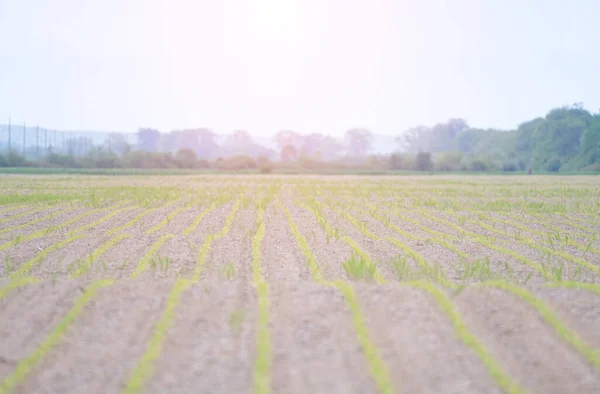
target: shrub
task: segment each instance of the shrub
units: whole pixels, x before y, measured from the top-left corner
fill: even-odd
[[[264,156],[259,156],[256,161],[256,165],[257,165],[261,173],[271,173],[274,167],[273,163],[272,163],[268,157]]]
[[[488,163],[485,160],[481,159],[476,159],[472,160],[468,168],[472,171],[481,172],[488,171],[489,167]]]
[[[519,165],[516,163],[512,161],[507,161],[509,162],[504,162],[502,166],[502,170],[508,172],[513,172],[519,170]]]
[[[419,171],[431,171],[433,168],[433,162],[431,158],[431,153],[427,152],[419,152],[415,157],[415,169]]]
[[[449,152],[441,155],[436,163],[438,170],[443,171],[457,171],[461,169],[461,162],[463,155],[459,152]]]
[[[560,169],[562,164],[560,159],[556,157],[553,158],[547,162],[546,166],[546,170],[550,172],[558,172]]]
[[[198,167],[198,163],[196,153],[190,149],[185,148],[180,150],[175,154],[175,158],[180,168],[194,168]]]

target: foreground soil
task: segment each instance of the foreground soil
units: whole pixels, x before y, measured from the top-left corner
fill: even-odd
[[[586,194],[600,190],[599,180],[568,178],[563,181],[579,193],[564,201],[566,214],[530,212],[518,223],[519,214],[494,211],[493,216],[513,225],[509,229],[485,220],[482,211],[492,201],[509,200],[516,211],[526,205],[533,194],[543,200],[564,186],[538,178],[531,189],[505,178],[422,178],[398,180],[392,178],[246,177],[206,177],[132,177],[133,196],[107,194],[105,204],[85,205],[88,188],[98,187],[93,177],[44,180],[58,190],[67,181],[83,197],[69,206],[28,204],[0,209],[0,258],[4,259],[0,276],[0,393],[379,393],[600,393],[600,249],[596,230],[600,230],[600,220],[587,213]],[[454,198],[473,202],[469,212],[457,213],[430,201],[435,198],[441,205]],[[349,261],[365,263],[371,276],[358,276]],[[154,185],[174,191],[172,196],[143,199],[158,192]],[[541,232],[543,228],[563,229],[551,240]],[[115,179],[104,179],[102,186],[115,185]],[[518,231],[521,226],[531,226],[532,233]],[[569,215],[578,218],[567,225]]]

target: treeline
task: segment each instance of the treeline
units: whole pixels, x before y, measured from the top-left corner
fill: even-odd
[[[463,119],[452,119],[445,123],[440,123],[430,127],[419,126],[409,130],[396,139],[400,146],[409,152],[431,152],[437,159],[438,167],[456,170],[522,170],[530,168],[534,170],[551,172],[584,170],[593,171],[600,171],[600,114],[592,114],[583,108],[581,104],[553,109],[545,116],[522,123],[517,129],[505,131],[501,130],[470,128]]]
[[[130,151],[120,155],[97,146],[84,156],[79,156],[51,153],[41,160],[28,160],[15,151],[0,156],[0,167],[78,168],[89,169],[187,169],[235,171],[255,170],[264,173],[280,170],[315,171],[357,170],[362,171],[419,171],[428,172],[437,171],[470,172],[503,171],[511,172],[526,170],[524,162],[516,164],[499,164],[486,158],[473,157],[459,153],[446,153],[435,155],[428,152],[408,153],[396,153],[385,155],[370,155],[363,158],[344,157],[327,161],[316,157],[300,154],[294,160],[282,161],[271,160],[268,156],[253,157],[246,155],[238,155],[210,160],[198,158],[192,149],[181,149],[175,153],[167,152]]]
[[[266,173],[276,169],[319,170],[355,170],[464,171],[474,172],[497,171],[514,172],[527,170],[550,172],[583,170],[600,172],[600,114],[592,114],[579,104],[550,110],[547,115],[523,123],[513,130],[480,129],[470,127],[464,119],[453,119],[431,126],[420,126],[409,129],[396,138],[397,148],[394,154],[371,154],[374,137],[372,131],[362,128],[354,128],[347,131],[342,140],[318,133],[304,134],[291,130],[281,130],[272,137],[277,149],[266,148],[257,143],[247,130],[237,130],[226,136],[219,136],[207,128],[177,130],[165,133],[149,128],[140,128],[136,135],[137,143],[130,143],[124,134],[110,133],[103,143],[95,145],[88,141],[84,144],[65,144],[60,148],[51,146],[44,149],[44,158],[31,154],[25,157],[13,150],[0,156],[0,166],[19,166],[93,168],[173,169],[259,170]]]

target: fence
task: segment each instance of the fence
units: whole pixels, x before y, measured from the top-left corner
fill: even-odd
[[[116,139],[127,142],[129,135],[124,133],[84,132],[66,131],[62,131],[35,126],[29,126],[25,123],[21,124],[8,123],[0,126],[0,154],[7,154],[10,150],[21,155],[29,160],[41,160],[53,153],[78,157],[85,155],[95,147],[104,146],[110,151],[115,144],[110,142]]]

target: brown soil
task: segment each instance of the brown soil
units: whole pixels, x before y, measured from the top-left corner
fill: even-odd
[[[476,354],[459,339],[448,317],[442,312],[432,296],[423,291],[407,287],[389,286],[377,287],[362,285],[356,285],[356,292],[376,345],[390,369],[396,387],[400,392],[415,393],[501,393]]]
[[[72,393],[117,393],[122,389],[137,361],[145,351],[147,343],[153,333],[154,326],[164,307],[164,302],[172,286],[170,282],[122,281],[109,288],[105,288],[86,306],[85,311],[70,327],[60,343],[29,376],[25,383],[18,388],[17,393],[49,392]],[[65,313],[56,313],[52,317],[56,321]]]
[[[20,360],[26,357],[41,344],[47,334],[50,333],[61,317],[65,315],[72,306],[76,298],[81,294],[82,284],[71,281],[46,281],[13,290],[9,297],[0,299],[0,335],[0,380],[12,372]]]
[[[342,264],[350,258],[352,254],[352,250],[345,242],[336,240],[331,238],[328,239],[326,233],[319,225],[312,212],[297,205],[289,198],[282,201],[284,205],[290,212],[292,219],[298,228],[299,233],[304,236],[317,260],[320,271],[324,279],[328,280],[341,279],[346,277]],[[303,259],[301,264],[307,264]]]
[[[156,362],[154,374],[147,383],[144,392],[153,393],[243,393],[252,391],[252,376],[255,359],[256,325],[256,307],[257,303],[253,289],[246,285],[235,284],[213,284],[200,282],[183,293],[173,324],[170,328],[159,359]]]
[[[536,393],[591,393],[600,392],[600,374],[578,353],[560,338],[550,326],[546,324],[533,308],[520,299],[499,289],[481,288],[467,288],[456,297],[456,301],[469,327],[483,342],[487,348],[505,367],[507,372],[512,376],[527,390]]]
[[[342,265],[353,253],[346,241],[328,238],[311,211],[293,203],[294,187],[315,186],[321,197],[329,195],[356,203],[362,199],[404,199],[408,207],[415,198],[475,201],[503,198],[499,188],[524,188],[519,178],[469,177],[406,177],[232,176],[222,174],[197,176],[65,177],[12,177],[0,180],[0,186],[14,182],[24,191],[35,182],[47,182],[48,187],[85,193],[90,187],[127,186],[180,188],[183,199],[152,212],[125,232],[131,235],[106,251],[83,277],[67,281],[68,267],[117,235],[106,233],[134,218],[143,208],[128,210],[87,231],[85,237],[51,253],[30,273],[41,281],[3,293],[13,282],[7,278],[5,256],[14,270],[52,244],[66,238],[70,230],[98,220],[110,211],[98,212],[46,237],[24,242],[0,253],[0,384],[53,331],[94,278],[113,277],[116,284],[104,289],[85,307],[66,332],[28,374],[16,393],[50,392],[120,393],[146,350],[165,307],[176,277],[189,277],[196,268],[199,251],[209,234],[219,234],[234,203],[229,202],[208,213],[190,235],[182,234],[205,206],[193,207],[178,214],[164,227],[150,235],[145,233],[190,198],[209,201],[200,195],[247,189],[249,196],[261,196],[269,185],[279,182],[283,185],[279,197],[312,251],[325,280],[348,279]],[[252,242],[256,229],[256,212],[253,205],[238,211],[227,236],[213,241],[200,279],[183,293],[142,393],[246,393],[252,391],[257,350],[259,300],[253,283]],[[389,372],[396,393],[495,393],[501,391],[473,349],[460,340],[451,322],[431,294],[399,283],[388,262],[405,252],[384,239],[390,236],[402,241],[432,264],[439,263],[452,281],[457,255],[439,245],[403,237],[365,212],[348,211],[381,239],[372,241],[348,220],[329,209],[322,209],[330,225],[350,237],[376,262],[389,283],[383,285],[351,281],[370,341]],[[274,393],[374,393],[378,391],[347,300],[334,287],[316,283],[283,211],[274,202],[265,209],[265,233],[260,249],[260,268],[269,288],[268,325],[271,343],[270,386]],[[468,287],[459,292],[447,291],[469,328],[512,379],[530,393],[600,393],[600,371],[555,332],[525,301],[499,289]],[[537,278],[524,286],[546,301],[560,319],[593,349],[600,349],[600,296],[587,290],[541,287]],[[525,265],[457,234],[451,227],[429,220],[414,211],[405,214],[434,230],[458,236],[459,241],[447,241],[474,258],[489,257],[493,269],[501,270],[505,262],[526,275]],[[136,279],[129,279],[143,255],[163,236],[173,234],[156,252],[156,257],[169,258],[169,268],[150,267]],[[48,220],[10,233],[14,236],[68,221],[89,208],[76,208]],[[504,236],[488,234],[502,245],[540,262],[539,251]],[[553,179],[529,177],[531,193],[564,186]],[[392,223],[424,240],[432,237],[418,227],[391,215]],[[53,205],[46,211],[1,224],[0,229],[27,222],[59,208]],[[563,178],[572,187],[590,187],[580,177]],[[458,224],[457,219],[431,208],[430,212]],[[466,223],[465,229],[487,235],[487,230]],[[506,201],[522,201],[524,197],[516,194]],[[389,189],[380,197],[381,185]]]

